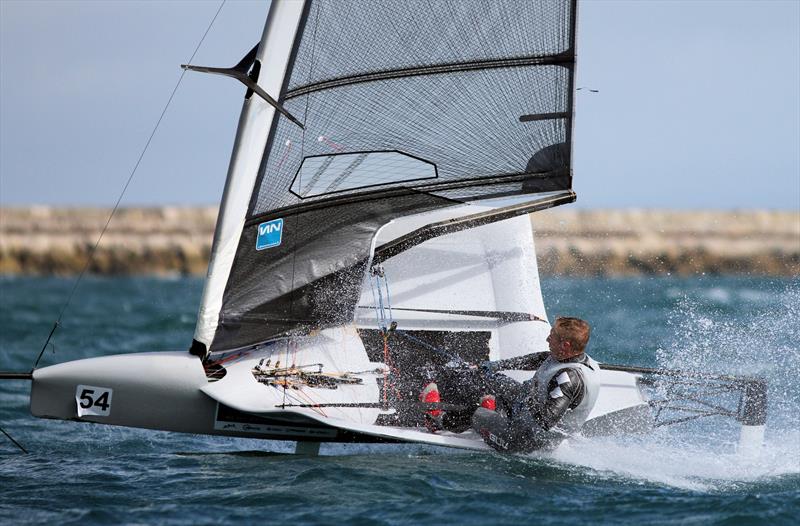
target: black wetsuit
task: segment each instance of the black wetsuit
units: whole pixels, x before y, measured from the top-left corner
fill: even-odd
[[[497,402],[497,412],[479,407],[472,417],[472,427],[481,434],[489,445],[498,450],[513,452],[523,452],[556,447],[568,434],[556,426],[568,410],[576,408],[583,400],[586,391],[583,379],[577,371],[568,367],[558,370],[550,380],[546,390],[549,396],[544,400],[537,400],[533,379],[520,383],[498,372],[504,370],[536,370],[548,359],[550,353],[544,352],[490,363],[484,370],[480,387],[486,393],[495,395]],[[582,354],[560,363],[588,363],[586,355]]]

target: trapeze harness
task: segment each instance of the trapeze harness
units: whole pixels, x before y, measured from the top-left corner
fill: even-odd
[[[523,383],[515,390],[517,394],[507,409],[507,414],[478,407],[473,417],[473,428],[481,434],[488,445],[500,451],[523,452],[554,449],[564,439],[579,432],[594,406],[599,392],[598,363],[585,354],[564,362],[560,362],[548,356],[537,369],[533,378]]]

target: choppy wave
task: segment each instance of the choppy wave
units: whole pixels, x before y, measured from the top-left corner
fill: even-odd
[[[290,453],[292,443],[186,435],[34,419],[27,413],[27,386],[19,381],[0,384],[0,423],[33,453],[21,456],[9,443],[0,441],[0,510],[9,522],[210,524],[263,522],[274,519],[301,524],[488,524],[561,524],[610,523],[684,524],[688,522],[793,524],[800,509],[800,371],[800,283],[796,280],[708,278],[696,279],[544,279],[545,296],[550,314],[578,314],[594,325],[591,354],[605,362],[766,376],[770,385],[766,443],[759,455],[747,458],[736,453],[739,425],[730,419],[718,418],[668,427],[650,435],[572,440],[553,454],[522,457],[461,452],[426,446],[364,445],[324,445],[320,459],[266,453]],[[91,279],[80,289],[56,339],[57,355],[47,354],[48,363],[114,352],[179,348],[190,340],[202,282],[193,279],[161,280],[147,278]],[[20,370],[30,366],[72,283],[67,280],[19,278],[0,282],[0,369]],[[120,303],[130,306],[124,317]]]

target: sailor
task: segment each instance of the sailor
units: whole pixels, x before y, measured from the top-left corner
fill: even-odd
[[[556,320],[547,339],[550,351],[489,363],[484,367],[491,379],[488,383],[494,392],[483,397],[472,418],[472,426],[484,439],[487,444],[502,452],[524,452],[553,449],[566,438],[579,432],[596,402],[599,390],[598,364],[584,352],[590,336],[590,324],[578,318],[561,317]],[[517,382],[498,372],[510,369],[537,370],[532,379],[522,383]]]

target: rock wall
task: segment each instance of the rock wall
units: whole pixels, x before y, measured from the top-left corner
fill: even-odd
[[[540,267],[542,274],[576,275],[691,274],[744,274],[786,276],[800,276],[800,212],[760,211],[573,210],[569,209],[555,209],[532,215],[536,236]]]
[[[560,208],[531,215],[535,230],[540,268],[543,274],[575,275],[690,274],[709,273],[800,276],[800,212],[755,211],[580,210]],[[120,209],[110,223],[87,270],[100,274],[205,274],[216,216],[216,207],[194,208],[162,207]],[[0,274],[68,275],[80,273],[108,218],[109,210],[37,207],[0,209]]]
[[[174,273],[203,275],[206,271],[217,211],[216,207],[198,208],[164,207],[121,209],[113,217],[88,267],[89,272],[100,274],[159,274]],[[66,275],[79,273],[87,263],[88,255],[108,221],[110,209],[75,209],[42,207],[0,209],[0,274]]]

